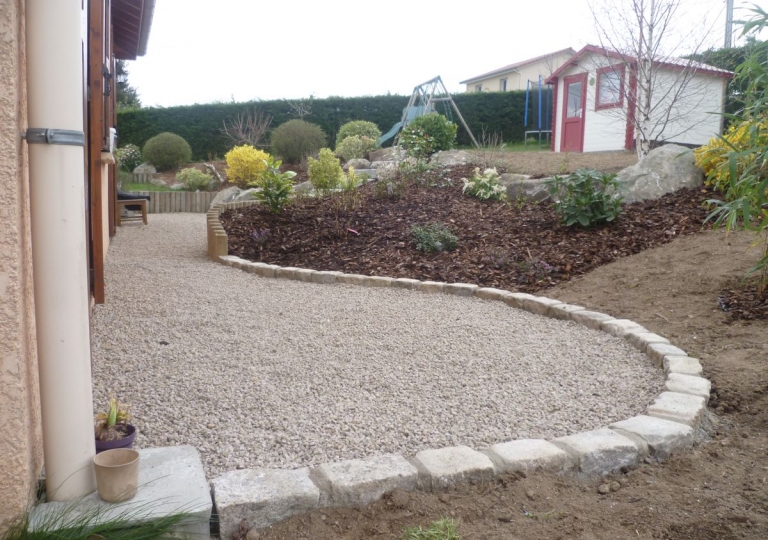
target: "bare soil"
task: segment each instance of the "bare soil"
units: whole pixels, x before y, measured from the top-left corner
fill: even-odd
[[[571,173],[580,168],[591,168],[608,173],[614,173],[637,163],[637,156],[635,152],[621,151],[581,153],[558,153],[547,151],[500,152],[492,149],[469,150],[483,164],[489,166],[499,164],[508,172],[541,176],[548,176],[559,174]]]
[[[710,439],[691,450],[660,464],[644,464],[607,480],[620,482],[620,490],[601,496],[596,489],[604,480],[583,481],[570,476],[541,474],[507,477],[491,484],[462,486],[442,493],[398,493],[364,508],[323,510],[291,519],[259,533],[259,540],[399,539],[407,526],[426,525],[443,516],[455,518],[462,539],[585,539],[593,540],[644,539],[719,540],[768,538],[768,320],[731,322],[718,306],[717,297],[722,289],[742,278],[744,271],[755,263],[760,253],[748,249],[753,236],[746,234],[725,235],[711,231],[678,238],[665,245],[617,260],[544,292],[548,296],[635,320],[701,359],[707,376],[714,384],[710,405],[716,426]]]

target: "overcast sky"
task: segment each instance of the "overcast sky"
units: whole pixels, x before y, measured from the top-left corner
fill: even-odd
[[[440,74],[451,92],[464,91],[458,82],[505,65],[567,47],[580,48],[588,43],[599,43],[587,0],[474,0],[453,3],[446,0],[391,0],[376,3],[363,0],[280,0],[269,2],[250,0],[157,0],[146,56],[128,64],[129,82],[138,90],[143,106],[169,106],[218,101],[364,95],[410,94],[414,86]],[[712,29],[708,34],[712,45],[723,46],[725,0],[682,0],[689,3],[680,19],[679,34],[691,36],[702,35],[701,17],[707,16]],[[759,0],[755,3],[767,8],[768,0]],[[626,2],[630,0],[593,0],[601,2]]]

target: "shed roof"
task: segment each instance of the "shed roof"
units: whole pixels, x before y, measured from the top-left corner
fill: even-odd
[[[155,0],[112,0],[112,23],[114,31],[114,52],[116,58],[124,60],[134,60],[139,56],[146,54],[147,44],[154,11]]]
[[[507,72],[514,71],[524,66],[538,62],[554,56],[560,55],[565,53],[576,54],[575,50],[569,47],[569,48],[564,49],[536,57],[514,63],[492,71],[471,78],[460,82],[459,84],[465,84],[480,80]]]

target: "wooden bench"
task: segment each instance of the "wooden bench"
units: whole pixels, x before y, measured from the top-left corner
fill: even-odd
[[[147,199],[139,199],[137,200],[118,200],[115,209],[116,210],[115,223],[117,226],[121,226],[123,221],[137,221],[142,220],[145,225],[148,224],[147,217],[148,212],[147,209]],[[140,206],[140,210],[141,216],[122,217],[122,209],[127,206]]]

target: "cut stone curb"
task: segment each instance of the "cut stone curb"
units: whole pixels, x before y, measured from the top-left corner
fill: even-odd
[[[496,474],[493,463],[489,457],[466,446],[451,447],[425,450],[417,453],[413,461],[412,461],[419,471],[419,484],[428,491],[437,491],[456,484],[474,481],[479,482],[492,480]]]
[[[677,451],[693,446],[694,432],[690,426],[668,420],[642,415],[611,424],[609,427],[630,438],[636,436],[642,439],[653,456],[661,459],[665,459]]]
[[[623,467],[635,464],[642,455],[641,449],[630,439],[608,428],[601,428],[596,430],[580,433],[555,439],[552,442],[570,454],[576,461],[579,471],[587,475],[597,475],[617,471]]]
[[[390,287],[393,281],[393,278],[377,276],[366,276],[364,280],[363,285],[367,287]]]
[[[704,398],[706,402],[709,400],[711,391],[711,382],[704,378],[696,376],[677,373],[669,373],[665,385],[665,390],[672,392],[695,395]]]
[[[275,277],[279,279],[284,279],[295,280],[296,276],[295,272],[300,269],[293,267],[278,267],[275,271]]]
[[[535,298],[535,296],[530,294],[524,293],[510,293],[503,298],[503,301],[514,308],[523,309],[523,301]]]
[[[335,271],[318,271],[311,275],[311,282],[321,284],[334,284],[337,282],[337,278],[343,273]]]
[[[312,471],[311,475],[315,482],[323,491],[320,502],[321,506],[351,506],[366,505],[379,499],[386,493],[399,488],[409,492],[416,489],[419,477],[418,470],[401,455],[390,454],[359,460],[352,460],[323,464]]]
[[[523,309],[529,312],[542,316],[547,314],[549,308],[563,303],[562,302],[544,297],[533,297],[535,298],[525,299],[522,302]]]
[[[253,263],[244,268],[248,273],[253,273],[262,277],[275,278],[276,271],[280,266],[261,263]]]
[[[694,428],[698,428],[700,424],[702,416],[706,407],[706,403],[704,398],[698,396],[673,392],[662,392],[653,403],[648,407],[647,414],[650,416],[661,418],[685,424]]]
[[[570,317],[574,322],[595,330],[599,330],[602,323],[613,320],[615,318],[603,313],[585,310],[578,310],[571,312]]]
[[[572,467],[572,461],[568,453],[551,443],[541,439],[526,439],[501,443],[491,446],[487,453],[496,467],[500,472],[509,473],[520,471],[532,472],[536,470],[553,471],[562,471]]]
[[[337,277],[337,283],[341,283],[362,286],[365,284],[365,280],[367,276],[362,275],[358,274],[343,274]]]
[[[429,293],[439,293],[443,292],[443,289],[446,283],[440,282],[429,281],[421,282],[418,288],[419,291]]]
[[[663,358],[666,356],[686,356],[686,352],[679,348],[670,344],[658,343],[651,343],[646,348],[644,352],[652,359],[657,366],[662,367],[663,365]]]
[[[626,319],[617,319],[613,320],[605,321],[601,323],[600,328],[602,331],[616,337],[624,337],[629,332],[647,332],[647,330],[634,321]]]
[[[662,359],[662,368],[669,373],[674,373],[698,376],[702,375],[703,369],[699,360],[699,359],[686,356],[668,355]]]
[[[562,303],[562,304],[553,305],[548,308],[547,312],[547,316],[560,320],[571,320],[572,316],[571,314],[577,311],[585,311],[585,308],[582,306]]]
[[[419,288],[421,281],[419,280],[408,278],[398,278],[393,280],[392,285],[393,288],[397,288],[411,290],[415,290]]]
[[[218,513],[221,538],[229,538],[238,531],[241,520],[245,519],[249,527],[256,529],[263,528],[294,515],[308,512],[319,507],[320,489],[311,481],[308,468],[292,470],[266,469],[255,469],[231,471],[214,479],[211,483]]]
[[[476,284],[456,283],[446,283],[443,289],[443,292],[454,295],[468,297],[473,296],[474,292],[480,288]]]
[[[294,278],[298,281],[307,282],[312,282],[312,277],[316,272],[315,270],[299,268],[295,270],[294,274]]]
[[[644,330],[642,331],[628,331],[623,337],[632,345],[644,353],[647,347],[647,346],[654,343],[669,344],[670,342],[665,338],[656,334]]]
[[[474,295],[478,298],[489,300],[503,300],[507,295],[512,294],[508,291],[494,288],[481,287],[474,291]]]

